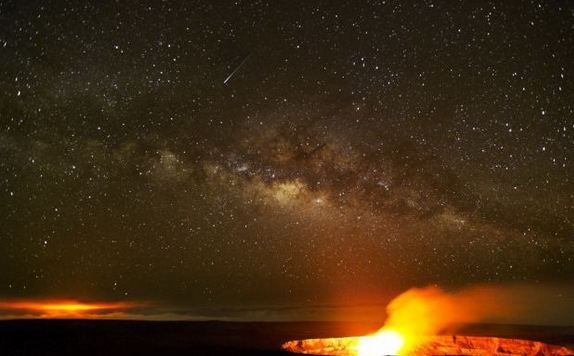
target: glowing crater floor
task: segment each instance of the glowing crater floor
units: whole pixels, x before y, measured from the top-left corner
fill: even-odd
[[[555,356],[574,355],[574,350],[561,346],[546,344],[541,342],[515,339],[509,339],[493,337],[458,336],[434,336],[422,346],[410,352],[405,356],[440,355],[509,356]],[[282,345],[285,350],[296,353],[319,355],[359,356],[352,346],[357,344],[358,337],[311,339],[289,341]]]

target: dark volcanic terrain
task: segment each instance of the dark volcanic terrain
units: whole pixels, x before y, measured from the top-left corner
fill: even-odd
[[[289,355],[280,349],[280,345],[287,340],[309,338],[360,335],[375,331],[379,325],[362,323],[296,322],[243,322],[165,322],[98,320],[11,320],[0,322],[0,355],[14,356],[43,355],[100,355],[104,356],[157,355]],[[462,330],[460,334],[519,338],[535,340],[572,347],[574,343],[574,327],[555,327],[492,325],[476,325]]]

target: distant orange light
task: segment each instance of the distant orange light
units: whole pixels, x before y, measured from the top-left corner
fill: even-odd
[[[18,301],[0,302],[0,310],[9,310],[24,313],[29,317],[50,318],[95,318],[112,314],[126,309],[133,308],[137,304],[128,302],[112,302],[86,303],[73,300],[54,300],[52,301]]]

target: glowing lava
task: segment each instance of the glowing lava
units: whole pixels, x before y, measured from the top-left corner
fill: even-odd
[[[382,330],[372,335],[359,338],[356,348],[357,356],[369,356],[392,355],[398,355],[405,343],[405,339],[399,332],[392,330]]]
[[[35,318],[87,318],[112,317],[122,310],[132,308],[137,304],[128,302],[88,303],[71,300],[53,300],[51,301],[18,301],[0,302],[0,310],[5,310],[14,312],[16,317],[21,316]]]
[[[295,340],[286,342],[282,346],[285,350],[296,353],[319,355],[364,356],[399,355],[403,356],[444,355],[504,356],[533,355],[542,356],[573,355],[574,351],[565,347],[527,340],[457,335],[449,335],[460,325],[479,322],[490,317],[497,317],[507,315],[513,311],[512,300],[490,288],[480,287],[471,288],[453,293],[446,293],[435,286],[409,290],[392,300],[387,307],[388,317],[382,329],[369,336]]]
[[[454,336],[444,335],[426,338],[425,344],[419,344],[416,348],[408,350],[399,347],[398,353],[389,353],[390,343],[384,346],[369,342],[365,353],[359,348],[365,338],[371,337],[352,337],[296,340],[283,343],[282,348],[290,352],[314,355],[353,356],[377,356],[390,355],[413,356],[449,355],[472,356],[524,356],[528,355],[545,356],[567,356],[574,355],[574,350],[561,346],[547,344],[535,341],[515,339],[508,339],[492,337],[462,336],[458,335]],[[395,336],[386,335],[387,341],[394,342]]]

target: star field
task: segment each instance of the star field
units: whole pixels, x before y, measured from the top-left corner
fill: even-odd
[[[236,1],[227,3],[172,1],[0,1],[0,271],[0,297],[69,297],[142,300],[189,306],[307,305],[372,299],[418,285],[435,284],[455,286],[487,282],[571,282],[574,269],[574,83],[574,5],[565,1],[512,1],[498,2],[442,1],[301,2]]]

